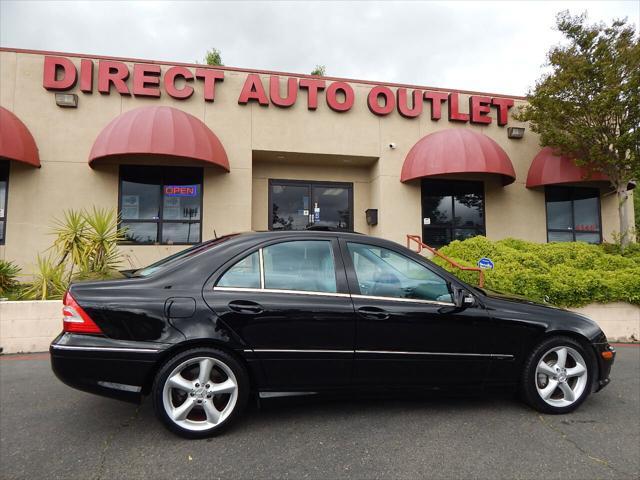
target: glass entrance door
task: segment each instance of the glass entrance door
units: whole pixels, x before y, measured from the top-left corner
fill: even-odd
[[[428,245],[438,248],[447,244],[454,240],[462,240],[479,235],[485,235],[484,204],[484,191],[482,182],[471,181],[429,180],[422,179],[422,186],[423,241]]]
[[[319,182],[311,182],[287,180],[270,180],[269,193],[269,230],[301,230],[314,226],[323,226],[348,230],[353,230],[353,184],[349,183]]]

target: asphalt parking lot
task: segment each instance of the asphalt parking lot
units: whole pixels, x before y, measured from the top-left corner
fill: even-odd
[[[519,478],[571,479],[640,477],[640,346],[618,346],[618,355],[610,386],[592,397],[574,414],[562,416],[540,415],[507,396],[399,398],[357,399],[309,397],[263,401],[261,410],[252,405],[242,420],[220,437],[196,441],[183,440],[166,431],[155,419],[149,400],[138,406],[74,391],[58,381],[50,371],[48,354],[0,356],[0,479],[27,478],[273,478]]]

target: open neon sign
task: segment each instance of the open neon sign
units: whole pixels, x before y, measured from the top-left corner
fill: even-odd
[[[198,192],[198,185],[168,185],[164,187],[164,195],[171,197],[193,197],[197,196]]]

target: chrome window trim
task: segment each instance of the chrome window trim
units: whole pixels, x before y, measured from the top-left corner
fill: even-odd
[[[213,291],[247,292],[252,293],[279,293],[318,296],[324,296],[341,298],[364,299],[403,302],[408,302],[426,304],[445,306],[455,306],[455,304],[447,302],[441,302],[428,300],[391,297],[385,297],[331,292],[306,291],[300,290],[276,289],[260,288],[238,287],[228,287],[214,286]]]
[[[233,291],[255,293],[279,293],[292,294],[316,296],[322,296],[344,298],[350,298],[350,295],[346,293],[330,292],[307,291],[299,290],[272,289],[262,288],[225,287],[224,287],[215,286],[213,290],[216,291]]]
[[[264,289],[265,287],[264,259],[263,252],[263,248],[260,248],[258,252],[259,252],[259,258],[260,280],[260,289]]]
[[[120,352],[125,352],[148,353],[156,353],[160,351],[160,349],[141,348],[125,347],[111,347],[89,346],[76,346],[64,345],[52,344],[51,348],[59,350],[66,350],[89,351],[97,351]]]
[[[360,299],[367,299],[387,301],[408,302],[439,305],[446,306],[455,306],[455,304],[450,302],[443,302],[432,300],[416,299],[396,297],[374,296],[370,295],[352,294],[350,297]]]

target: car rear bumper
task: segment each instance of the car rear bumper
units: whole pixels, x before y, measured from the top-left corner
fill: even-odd
[[[103,337],[62,333],[50,344],[51,364],[55,375],[64,383],[74,388],[92,393],[132,402],[139,402],[144,390],[155,370],[159,357],[168,345],[162,344],[151,344],[147,342],[127,342],[111,340]]]

